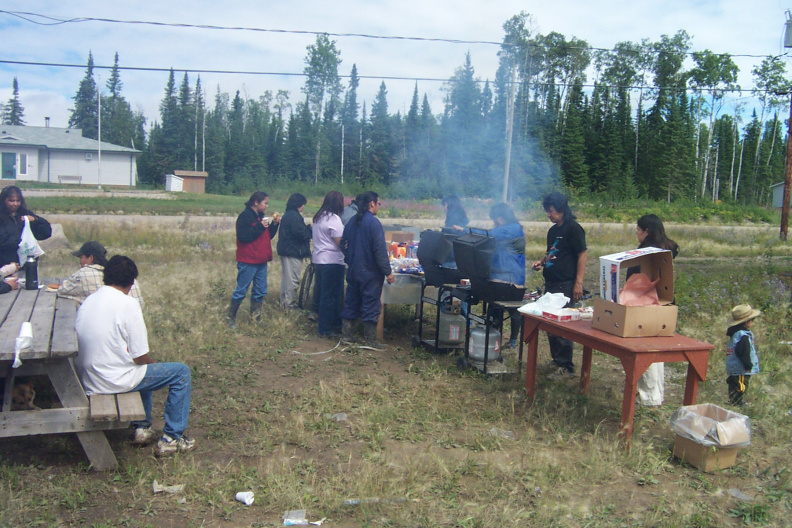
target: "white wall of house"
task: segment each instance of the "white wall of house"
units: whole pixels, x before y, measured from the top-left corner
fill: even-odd
[[[27,146],[22,146],[0,145],[0,153],[13,153],[16,157],[16,180],[23,181],[34,181],[38,180],[39,150],[37,147]]]
[[[47,173],[47,159],[43,160],[43,168],[39,170],[42,177],[39,181],[48,181],[52,183],[78,183],[73,177],[80,177],[79,183],[83,184],[131,186],[135,185],[137,176],[136,171],[135,157],[132,153],[114,152],[102,152],[101,161],[101,180],[100,182],[98,153],[81,151],[49,151],[49,168]]]

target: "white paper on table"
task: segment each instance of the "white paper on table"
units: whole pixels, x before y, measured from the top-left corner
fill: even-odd
[[[30,322],[23,322],[20,328],[19,336],[15,340],[15,346],[14,351],[15,353],[12,368],[17,368],[23,364],[19,357],[20,353],[24,350],[32,346],[32,326]]]
[[[542,316],[543,312],[563,308],[569,302],[569,298],[560,293],[547,293],[532,303],[528,303],[519,308],[518,311],[532,315]]]

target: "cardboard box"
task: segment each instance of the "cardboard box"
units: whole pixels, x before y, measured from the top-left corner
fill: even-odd
[[[705,472],[710,472],[717,469],[725,469],[735,464],[738,448],[719,448],[712,446],[705,446],[676,434],[673,452],[674,456]]]
[[[750,445],[750,420],[747,416],[710,404],[703,404],[680,407],[671,417],[671,427],[676,432],[673,455],[704,471],[727,468],[735,463],[738,447]]]
[[[594,300],[593,328],[622,337],[640,337],[671,336],[675,332],[678,310],[676,306],[671,305],[674,299],[673,278],[673,256],[671,251],[655,248],[643,248],[600,257],[600,298]],[[653,281],[659,278],[657,289],[660,306],[624,306],[619,304],[619,293],[623,285],[622,272],[626,275],[626,268],[640,265],[640,271]]]
[[[396,231],[384,231],[386,243],[389,245],[393,242],[398,243],[406,243],[408,244],[412,242],[414,238],[414,234],[410,232]]]
[[[578,310],[569,309],[561,308],[563,309],[549,310],[543,311],[542,316],[547,319],[559,322],[566,322],[579,320],[581,317],[581,312]]]

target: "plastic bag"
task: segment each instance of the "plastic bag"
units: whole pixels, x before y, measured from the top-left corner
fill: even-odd
[[[671,428],[679,435],[701,445],[709,447],[743,447],[749,445],[751,433],[750,418],[742,414],[727,410],[712,404],[701,404],[681,407],[674,412],[670,419]]]
[[[32,345],[33,334],[32,333],[32,326],[30,322],[23,322],[21,325],[19,335],[15,340],[14,357],[12,368],[17,368],[23,364],[19,357],[20,353],[26,349],[30,348]]]
[[[652,282],[644,273],[634,273],[626,282],[619,295],[619,304],[626,306],[655,306],[660,305],[659,299],[656,288],[660,278]]]
[[[21,235],[21,239],[19,244],[17,253],[19,258],[20,266],[24,265],[28,257],[32,256],[36,258],[44,254],[44,251],[42,250],[32,232],[28,218],[24,215],[24,226]]]
[[[562,308],[567,305],[570,299],[561,293],[546,293],[534,302],[526,304],[519,308],[518,311],[529,314],[542,316],[543,312]]]

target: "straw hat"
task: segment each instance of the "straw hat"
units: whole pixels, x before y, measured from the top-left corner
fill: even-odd
[[[755,318],[761,314],[761,310],[753,309],[749,304],[743,304],[734,307],[731,311],[730,318],[728,322],[729,327],[735,326]]]

